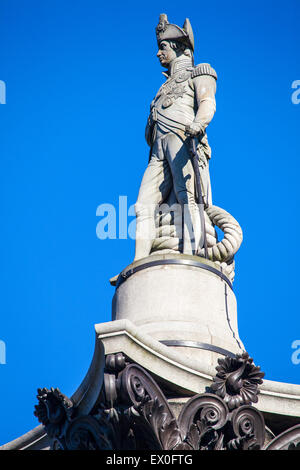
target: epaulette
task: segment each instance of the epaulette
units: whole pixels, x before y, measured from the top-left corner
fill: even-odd
[[[195,67],[192,73],[191,78],[194,78],[198,76],[204,75],[208,75],[214,77],[217,81],[217,74],[215,70],[207,63],[203,63],[196,66]]]

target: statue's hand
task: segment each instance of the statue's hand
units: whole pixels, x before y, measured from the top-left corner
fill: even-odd
[[[204,133],[204,129],[202,125],[199,123],[192,122],[190,125],[186,126],[185,133],[190,136],[193,137],[199,137]]]

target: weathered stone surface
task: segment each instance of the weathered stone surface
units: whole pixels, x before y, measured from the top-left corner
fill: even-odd
[[[122,320],[113,322],[103,323],[95,326],[99,338],[103,343],[106,354],[110,354],[121,351],[127,356],[158,377],[173,391],[177,390],[179,396],[189,396],[196,393],[200,393],[212,384],[212,379],[215,374],[215,368],[204,359],[196,361],[181,354],[178,349],[167,347],[143,332],[128,320]],[[258,409],[268,415],[269,428],[276,421],[276,429],[280,427],[277,422],[286,420],[288,428],[291,419],[300,420],[300,385],[264,380],[260,390]]]
[[[221,278],[222,270],[214,263],[198,257],[182,255],[154,255],[128,266],[123,273],[134,272],[116,290],[113,301],[112,318],[116,320],[129,319],[138,327],[141,333],[147,333],[159,341],[170,340],[201,342],[216,348],[222,348],[232,353],[243,352],[244,347],[238,333],[236,299],[230,284]],[[213,366],[217,357],[215,352],[203,349],[180,347],[180,354],[191,358],[195,361],[205,361]],[[196,267],[200,260],[203,266]],[[163,264],[177,262],[181,264]]]

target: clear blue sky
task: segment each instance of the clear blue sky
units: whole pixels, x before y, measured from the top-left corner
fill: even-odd
[[[94,347],[94,324],[110,320],[113,289],[107,280],[133,261],[134,240],[99,240],[96,236],[96,208],[103,203],[118,204],[119,195],[127,195],[129,206],[135,202],[142,175],[147,164],[148,150],[144,137],[144,128],[150,102],[164,79],[156,55],[155,27],[160,13],[167,13],[171,22],[183,24],[185,17],[190,17],[195,37],[195,62],[210,62],[218,72],[217,111],[208,133],[213,152],[211,170],[214,203],[229,211],[240,223],[244,232],[244,241],[236,259],[236,279],[234,285],[238,306],[240,335],[248,351],[265,372],[267,379],[300,384],[300,366],[292,363],[292,341],[300,340],[299,315],[299,232],[300,106],[292,103],[292,83],[300,78],[299,28],[300,0],[273,0],[189,2],[153,0],[145,7],[139,2],[103,2],[99,0],[2,0],[0,4],[0,79],[7,83],[6,105],[0,105],[1,134],[0,145],[1,164],[0,183],[1,222],[0,241],[0,277],[1,307],[0,339],[6,343],[6,365],[0,365],[0,444],[16,438],[38,424],[33,412],[37,387],[58,387],[69,396],[76,390],[88,370]]]

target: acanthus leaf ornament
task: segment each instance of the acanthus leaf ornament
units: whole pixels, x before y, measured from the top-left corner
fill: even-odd
[[[95,407],[88,415],[81,415],[74,403],[57,389],[39,389],[38,399],[39,403],[35,408],[35,414],[44,425],[52,444],[52,449],[75,450],[194,450],[257,450],[263,448],[265,437],[265,425],[262,413],[250,404],[257,401],[258,385],[262,383],[263,372],[254,363],[246,352],[233,358],[227,357],[218,361],[217,372],[211,387],[212,393],[205,393],[193,396],[183,406],[177,420],[166,397],[151,375],[137,364],[132,363],[122,354],[109,355],[106,359],[106,368],[104,372],[108,379],[104,383],[102,391]],[[300,441],[300,425],[273,439],[266,449],[298,449]]]
[[[249,357],[248,353],[245,352],[240,355],[237,354],[235,358],[227,357],[223,359],[218,359],[217,373],[213,380],[213,383],[211,389],[226,402],[230,410],[246,404],[257,403],[259,390],[258,389],[258,385],[262,383],[262,378],[264,377],[264,373],[259,368],[253,364],[253,359]]]
[[[35,407],[34,414],[43,425],[44,425],[47,432],[50,437],[57,436],[59,437],[63,432],[64,425],[73,418],[75,414],[75,410],[73,402],[68,397],[61,393],[58,388],[53,388],[49,389],[45,388],[39,388],[37,397],[39,403]]]

